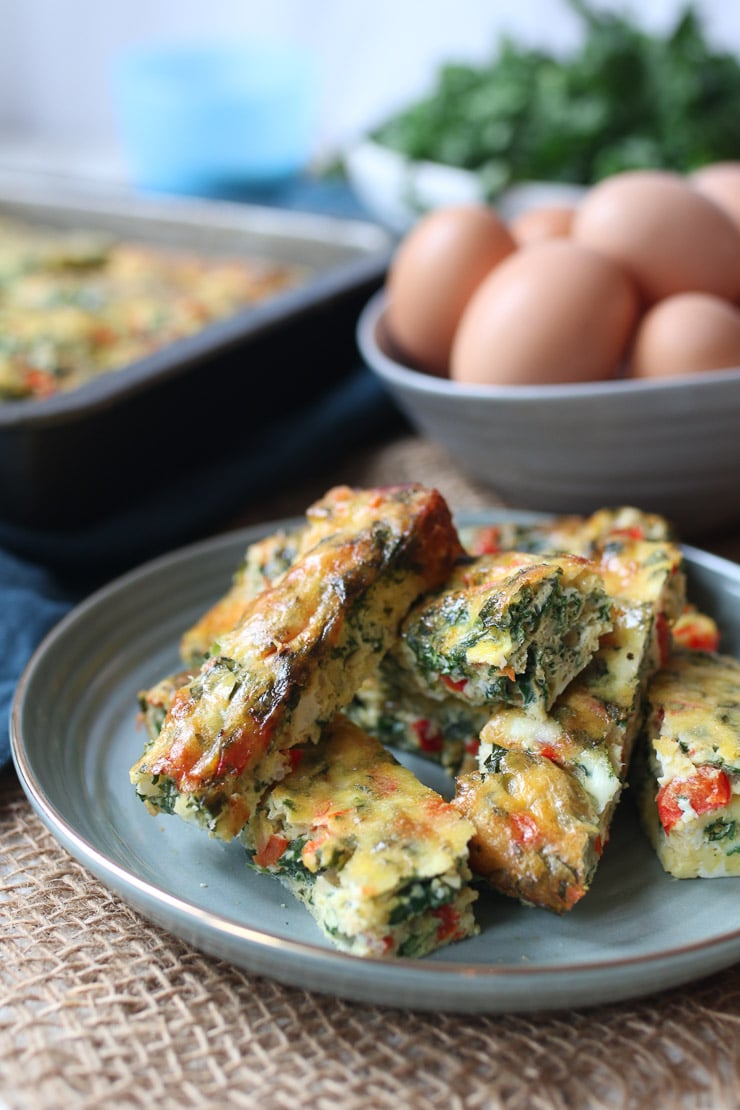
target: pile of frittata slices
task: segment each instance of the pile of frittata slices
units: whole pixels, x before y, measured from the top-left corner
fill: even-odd
[[[302,901],[337,947],[360,956],[420,956],[475,933],[473,881],[558,913],[568,911],[588,890],[606,841],[638,735],[639,796],[646,828],[666,869],[678,876],[740,873],[740,664],[717,655],[717,625],[687,605],[681,555],[663,519],[628,508],[538,523],[457,530],[439,493],[413,485],[372,490],[337,487],[308,509],[303,526],[251,544],[228,592],[181,639],[183,670],[142,693],[140,701],[150,740],[130,776],[150,812],[174,812],[224,839],[240,838],[252,867],[275,876]],[[383,745],[387,744],[439,762],[456,778],[451,803],[419,782]],[[685,682],[691,683],[692,719],[680,699]]]

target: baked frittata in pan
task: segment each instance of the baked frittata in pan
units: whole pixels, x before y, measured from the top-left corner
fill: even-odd
[[[0,218],[0,402],[28,398],[41,399],[73,389],[102,374],[125,366],[174,341],[202,330],[205,326],[306,280],[301,267],[259,259],[209,259],[181,251],[116,240],[108,234],[73,232]]]

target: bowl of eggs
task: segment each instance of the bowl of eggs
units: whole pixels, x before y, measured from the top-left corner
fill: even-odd
[[[493,207],[478,203],[440,207],[422,217],[398,244],[384,286],[365,307],[358,322],[358,343],[363,357],[420,433],[443,444],[470,476],[491,487],[513,506],[556,512],[589,512],[605,504],[633,504],[668,516],[685,537],[699,536],[740,522],[740,163],[710,166],[688,177],[665,171],[630,171],[605,179],[568,204],[533,206],[508,221]]]

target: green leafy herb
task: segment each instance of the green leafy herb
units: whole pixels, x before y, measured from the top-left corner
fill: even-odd
[[[490,198],[515,181],[544,180],[590,184],[618,171],[641,168],[665,168],[684,173],[706,163],[737,157],[737,111],[740,94],[740,63],[734,55],[709,45],[698,14],[687,5],[667,34],[651,34],[637,25],[629,15],[594,9],[584,0],[565,0],[583,25],[581,48],[564,58],[544,50],[525,48],[504,35],[490,61],[480,66],[452,62],[441,67],[431,94],[379,125],[371,137],[413,160],[430,160],[477,171]]]
[[[733,840],[736,834],[737,826],[735,821],[723,818],[719,818],[704,828],[704,838],[710,842],[714,842],[724,840]]]
[[[487,773],[493,774],[500,773],[502,760],[508,755],[508,750],[496,744],[491,745],[491,751],[484,761],[484,768]]]
[[[389,925],[393,926],[425,912],[449,903],[454,900],[456,892],[452,888],[434,878],[414,881],[398,893],[397,901],[389,916]]]
[[[172,814],[179,795],[175,782],[167,776],[157,774],[152,777],[152,785],[157,786],[157,794],[146,796],[139,794],[142,800],[150,802],[157,806],[164,813]]]

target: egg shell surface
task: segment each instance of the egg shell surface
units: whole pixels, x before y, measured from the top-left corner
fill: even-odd
[[[523,248],[500,264],[475,291],[463,315],[454,342],[451,359],[451,378],[464,383],[507,385],[546,384],[609,379],[616,374],[638,319],[639,302],[633,285],[621,269],[607,257],[569,240],[553,239]]]
[[[591,189],[579,206],[571,228],[573,239],[610,257],[632,277],[646,305],[677,293],[694,291],[711,293],[733,301],[740,293],[740,232],[727,212],[694,188],[680,175],[664,171],[628,171],[605,179]]]
[[[512,219],[509,224],[510,231],[519,245],[523,246],[545,239],[567,237],[570,233],[575,213],[575,206],[539,206],[527,210]]]
[[[452,341],[465,306],[480,283],[493,268],[516,249],[516,243],[504,222],[493,209],[483,205],[460,205],[437,209],[421,219],[401,242],[392,261],[387,282],[388,303],[387,326],[392,339],[404,359],[416,368],[440,376],[448,375]]]
[[[629,375],[638,378],[666,378],[740,366],[740,310],[728,302],[710,294],[686,293],[664,299],[647,312],[637,328],[630,358]]]
[[[726,211],[740,230],[740,162],[723,162],[710,164],[696,171],[689,176],[689,182],[700,192],[711,199]]]

